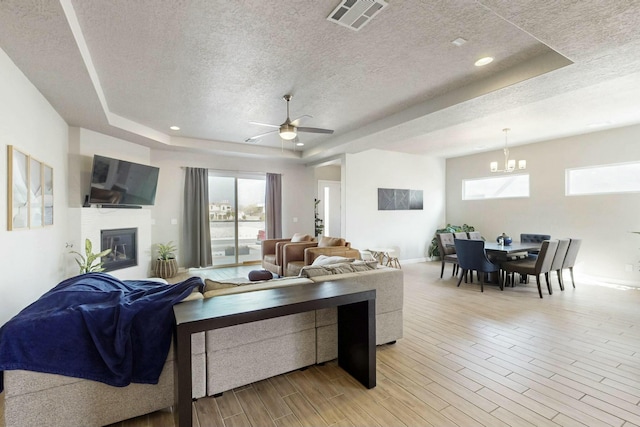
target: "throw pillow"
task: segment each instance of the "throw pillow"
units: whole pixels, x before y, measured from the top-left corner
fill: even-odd
[[[313,262],[311,265],[326,265],[330,264],[343,263],[352,262],[356,259],[352,258],[348,258],[340,256],[335,256],[319,255]]]
[[[297,242],[302,242],[311,241],[312,237],[310,235],[301,233],[296,233],[292,236],[291,241],[292,243]]]
[[[328,275],[350,273],[356,271],[352,266],[352,263],[341,263],[337,264],[333,264],[318,266],[310,265],[312,266],[306,266],[302,268],[299,274],[299,277],[303,277],[310,278],[320,276],[324,276]]]
[[[362,271],[375,270],[377,267],[378,263],[376,260],[372,261],[363,261],[357,260],[359,261],[354,261],[351,265],[354,271]]]
[[[323,276],[329,274],[325,268],[325,266],[315,266],[311,265],[309,266],[305,266],[301,269],[298,277],[309,278],[315,277],[318,276]]]
[[[326,247],[341,246],[345,246],[346,242],[344,238],[338,238],[323,236],[318,244],[318,247]]]
[[[258,281],[269,280],[273,278],[273,274],[270,271],[266,270],[254,270],[250,272],[249,271],[248,278],[250,281]]]
[[[354,269],[351,263],[342,263],[340,264],[333,264],[325,266],[324,266],[327,271],[329,271],[329,274],[341,274],[354,272]]]

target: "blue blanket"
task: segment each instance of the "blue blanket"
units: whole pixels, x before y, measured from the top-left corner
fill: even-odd
[[[102,273],[88,273],[63,281],[26,308],[0,328],[0,393],[3,389],[2,371],[18,369],[57,374],[99,381],[114,386],[126,386],[132,382],[152,384],[157,383],[167,357],[172,337],[174,318],[172,306],[190,294],[194,288],[202,284],[201,279],[193,277],[179,284],[169,285],[148,281],[121,281],[110,275]]]

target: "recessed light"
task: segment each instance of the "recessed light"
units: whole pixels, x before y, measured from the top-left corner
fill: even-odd
[[[456,46],[459,47],[463,45],[468,41],[463,38],[458,38],[454,40],[451,43]]]
[[[474,65],[478,67],[486,65],[492,62],[494,58],[492,57],[484,57],[482,58],[481,58],[474,63]]]
[[[180,129],[180,127],[178,126],[170,126],[170,128],[168,129],[175,131],[181,130]]]
[[[304,146],[304,143],[302,142],[298,142],[297,141],[296,146]]]

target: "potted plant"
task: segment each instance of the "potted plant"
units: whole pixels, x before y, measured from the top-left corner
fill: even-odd
[[[323,219],[319,218],[318,209],[318,204],[322,201],[318,199],[314,199],[314,222],[315,236],[316,238],[321,235],[323,234],[324,228]]]
[[[174,252],[177,252],[177,247],[170,241],[165,244],[156,244],[157,248],[158,256],[156,260],[155,272],[158,277],[166,279],[174,277],[177,273],[178,267]]]
[[[475,227],[464,224],[462,226],[447,224],[448,225],[444,228],[436,230],[435,234],[431,241],[430,245],[428,249],[428,256],[431,261],[439,260],[441,256],[438,245],[437,240],[437,234],[444,233],[467,232],[475,231]]]
[[[83,274],[91,272],[101,272],[105,270],[102,266],[103,262],[99,259],[111,253],[111,249],[107,249],[99,253],[95,254],[92,251],[92,244],[88,237],[85,241],[85,256],[76,251],[71,251],[69,252],[77,255],[75,260],[78,265],[80,269],[79,274]]]

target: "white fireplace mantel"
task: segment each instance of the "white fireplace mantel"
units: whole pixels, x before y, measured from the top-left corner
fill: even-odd
[[[101,239],[100,231],[105,229],[138,228],[137,239],[138,265],[109,272],[113,276],[123,280],[143,279],[149,276],[151,268],[152,251],[151,232],[151,217],[150,210],[145,208],[136,209],[104,208],[91,207],[87,208],[79,208],[79,212],[81,227],[81,245],[79,252],[84,253],[84,242],[87,237],[91,240],[94,253],[99,252]]]

